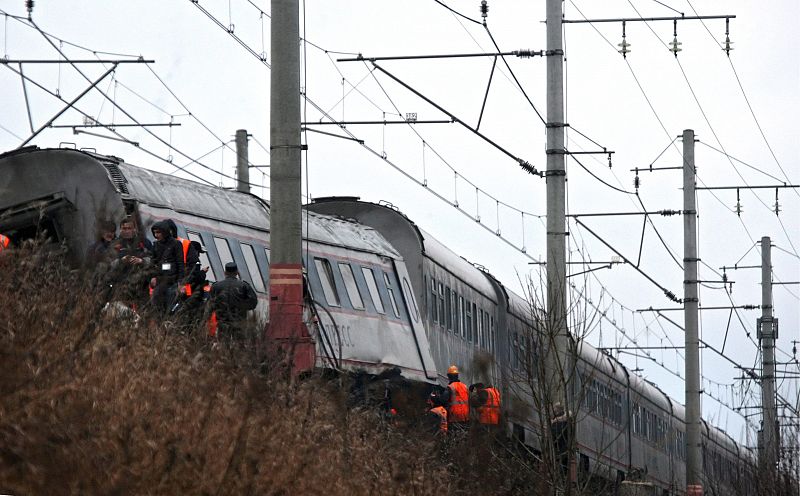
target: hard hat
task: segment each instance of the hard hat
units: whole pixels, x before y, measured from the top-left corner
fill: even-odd
[[[459,374],[459,371],[457,367],[458,366],[452,365],[448,368],[447,374],[448,372],[448,375],[455,375]]]

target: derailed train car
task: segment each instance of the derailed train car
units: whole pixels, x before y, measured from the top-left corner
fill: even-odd
[[[316,345],[317,367],[376,374],[395,369],[414,383],[444,383],[444,371],[453,363],[460,366],[464,382],[489,382],[502,390],[505,425],[515,438],[538,450],[538,434],[547,422],[536,408],[529,371],[538,364],[538,343],[535,336],[535,309],[490,274],[458,256],[391,205],[362,202],[352,197],[321,199],[305,208],[303,256],[307,280],[308,326]],[[95,237],[99,220],[133,216],[144,234],[154,222],[171,217],[177,224],[180,236],[201,242],[207,252],[201,258],[211,280],[221,278],[225,262],[236,261],[243,279],[251,283],[259,296],[260,319],[268,320],[270,232],[269,204],[253,195],[208,186],[135,167],[118,158],[85,151],[29,147],[0,155],[0,232],[10,236],[14,245],[43,233],[55,241],[66,243],[78,263]],[[610,481],[612,487],[630,472],[639,472],[665,495],[685,492],[684,407],[607,355],[582,342],[576,344],[574,394],[580,406],[576,412],[576,475],[592,475]],[[747,494],[752,485],[752,454],[714,427],[704,423],[703,440],[706,487],[718,494]]]
[[[176,222],[179,236],[200,242],[207,253],[201,254],[201,263],[209,268],[207,278],[212,282],[223,277],[223,267],[228,262],[236,262],[242,278],[253,286],[259,299],[257,310],[262,321],[268,320],[269,254],[269,205],[254,195],[204,185],[130,165],[118,158],[86,151],[29,147],[0,155],[0,231],[9,236],[14,244],[41,235],[66,244],[76,263],[81,263],[90,244],[97,240],[97,229],[103,220],[119,221],[127,216],[135,217],[141,233],[150,237],[150,225],[168,217]],[[307,230],[303,246],[310,301],[323,302],[325,309],[314,328],[319,366],[374,372],[396,367],[405,376],[416,381],[433,382],[436,373],[412,293],[403,291],[401,281],[409,279],[401,258],[387,241],[378,232],[352,222],[313,213],[304,213]]]

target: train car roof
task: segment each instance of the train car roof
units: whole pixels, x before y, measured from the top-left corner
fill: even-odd
[[[436,263],[441,265],[451,271],[454,275],[480,292],[489,299],[496,303],[496,293],[494,288],[483,272],[471,263],[448,248],[423,229],[418,228],[421,236],[423,250],[426,256]]]
[[[127,193],[139,201],[154,206],[163,206],[178,211],[266,231],[270,231],[270,215],[268,202],[252,194],[207,185],[165,174],[148,170],[122,162],[117,165],[124,176]],[[381,234],[372,228],[349,220],[302,210],[302,223],[304,238],[333,246],[353,248],[396,259],[401,258],[399,254]]]
[[[630,375],[630,388],[646,398],[657,406],[668,412],[673,412],[672,407],[672,399],[657,386],[653,383],[637,375]]]
[[[315,198],[312,204],[307,207],[311,209],[322,209],[330,213],[340,210],[337,214],[346,218],[352,216],[360,217],[365,212],[382,213],[379,227],[395,233],[404,233],[404,229],[398,229],[399,225],[416,235],[415,243],[406,245],[404,249],[415,251],[447,269],[460,279],[495,302],[497,298],[495,289],[480,269],[451,250],[429,233],[421,228],[412,220],[393,205],[386,202],[376,203],[361,200],[357,197],[344,196]],[[335,209],[330,207],[337,204],[342,205],[351,205],[353,209]],[[361,222],[370,223],[368,220],[360,219]],[[408,252],[406,259],[413,255]]]
[[[270,215],[268,202],[252,194],[209,185],[151,170],[127,163],[121,158],[89,151],[69,148],[51,148],[41,149],[34,146],[1,154],[0,158],[12,157],[35,160],[38,154],[58,154],[67,157],[72,154],[95,160],[98,166],[104,168],[109,181],[124,200],[129,200],[155,207],[255,229],[267,233],[270,229]],[[353,221],[303,210],[302,223],[304,238],[324,244],[365,251],[396,259],[402,258],[388,241],[376,230]],[[60,179],[55,172],[52,176],[54,182]]]

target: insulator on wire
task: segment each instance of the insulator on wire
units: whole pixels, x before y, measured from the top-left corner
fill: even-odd
[[[634,178],[634,183],[633,183],[636,190],[638,190],[640,186],[640,178],[637,170],[637,172]]]
[[[670,47],[670,52],[671,50],[677,59],[678,52],[683,50],[679,46],[683,44],[677,40],[677,20],[674,20],[673,41],[669,43]]]
[[[738,189],[736,190],[737,194],[737,199],[736,203],[734,207],[734,210],[737,215],[737,216],[741,216],[741,214],[743,211],[743,207],[740,201],[740,190]]]
[[[730,19],[726,17],[726,22],[725,41],[723,42],[723,46],[722,50],[724,50],[729,57],[731,51],[733,50],[732,44],[735,42],[730,41],[729,32],[729,23]]]
[[[775,200],[774,209],[773,209],[777,217],[777,214],[778,216],[781,210],[778,196],[779,189],[777,188],[776,188],[775,193]]]
[[[630,48],[631,44],[626,41],[626,22],[622,20],[622,42],[617,45],[622,48],[618,52],[622,54],[623,58],[627,58],[627,54],[631,52]]]
[[[31,15],[34,7],[34,0],[26,0],[26,2],[25,3],[29,18],[30,18]]]
[[[486,19],[488,14],[488,9],[489,11],[487,0],[482,0],[481,2],[480,9],[481,15],[484,20]]]

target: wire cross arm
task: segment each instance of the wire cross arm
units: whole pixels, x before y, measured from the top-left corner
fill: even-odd
[[[697,16],[685,16],[680,16],[651,17],[615,18],[585,19],[563,19],[561,23],[568,24],[594,23],[639,22],[672,21],[693,20],[733,19],[735,19],[737,15],[719,15]]]
[[[9,59],[0,57],[0,64],[126,64],[130,63],[139,64],[139,63],[150,64],[155,63],[155,60],[147,60],[142,58],[134,59],[102,60],[104,59]]]
[[[370,62],[392,60],[419,60],[428,59],[461,58],[491,57],[514,56],[521,58],[530,58],[536,56],[541,56],[550,55],[549,51],[543,50],[537,50],[524,49],[507,52],[479,53],[447,54],[412,55],[400,56],[388,56],[366,57],[359,53],[356,57],[338,58],[336,62],[353,62],[368,61]]]
[[[630,265],[638,272],[650,282],[661,290],[667,298],[677,303],[683,303],[683,300],[679,299],[673,292],[667,289],[656,281],[649,275],[637,266],[633,264],[623,255],[606,241],[577,218],[573,218],[575,222],[585,229],[604,245],[611,250],[623,260],[626,264]]]
[[[373,61],[372,64],[375,68],[406,89],[453,120],[479,137],[496,149],[517,162],[522,169],[529,173],[540,177],[544,177],[544,173],[539,171],[531,164],[527,161],[515,155],[475,128],[471,126],[464,121],[435,102]]]

